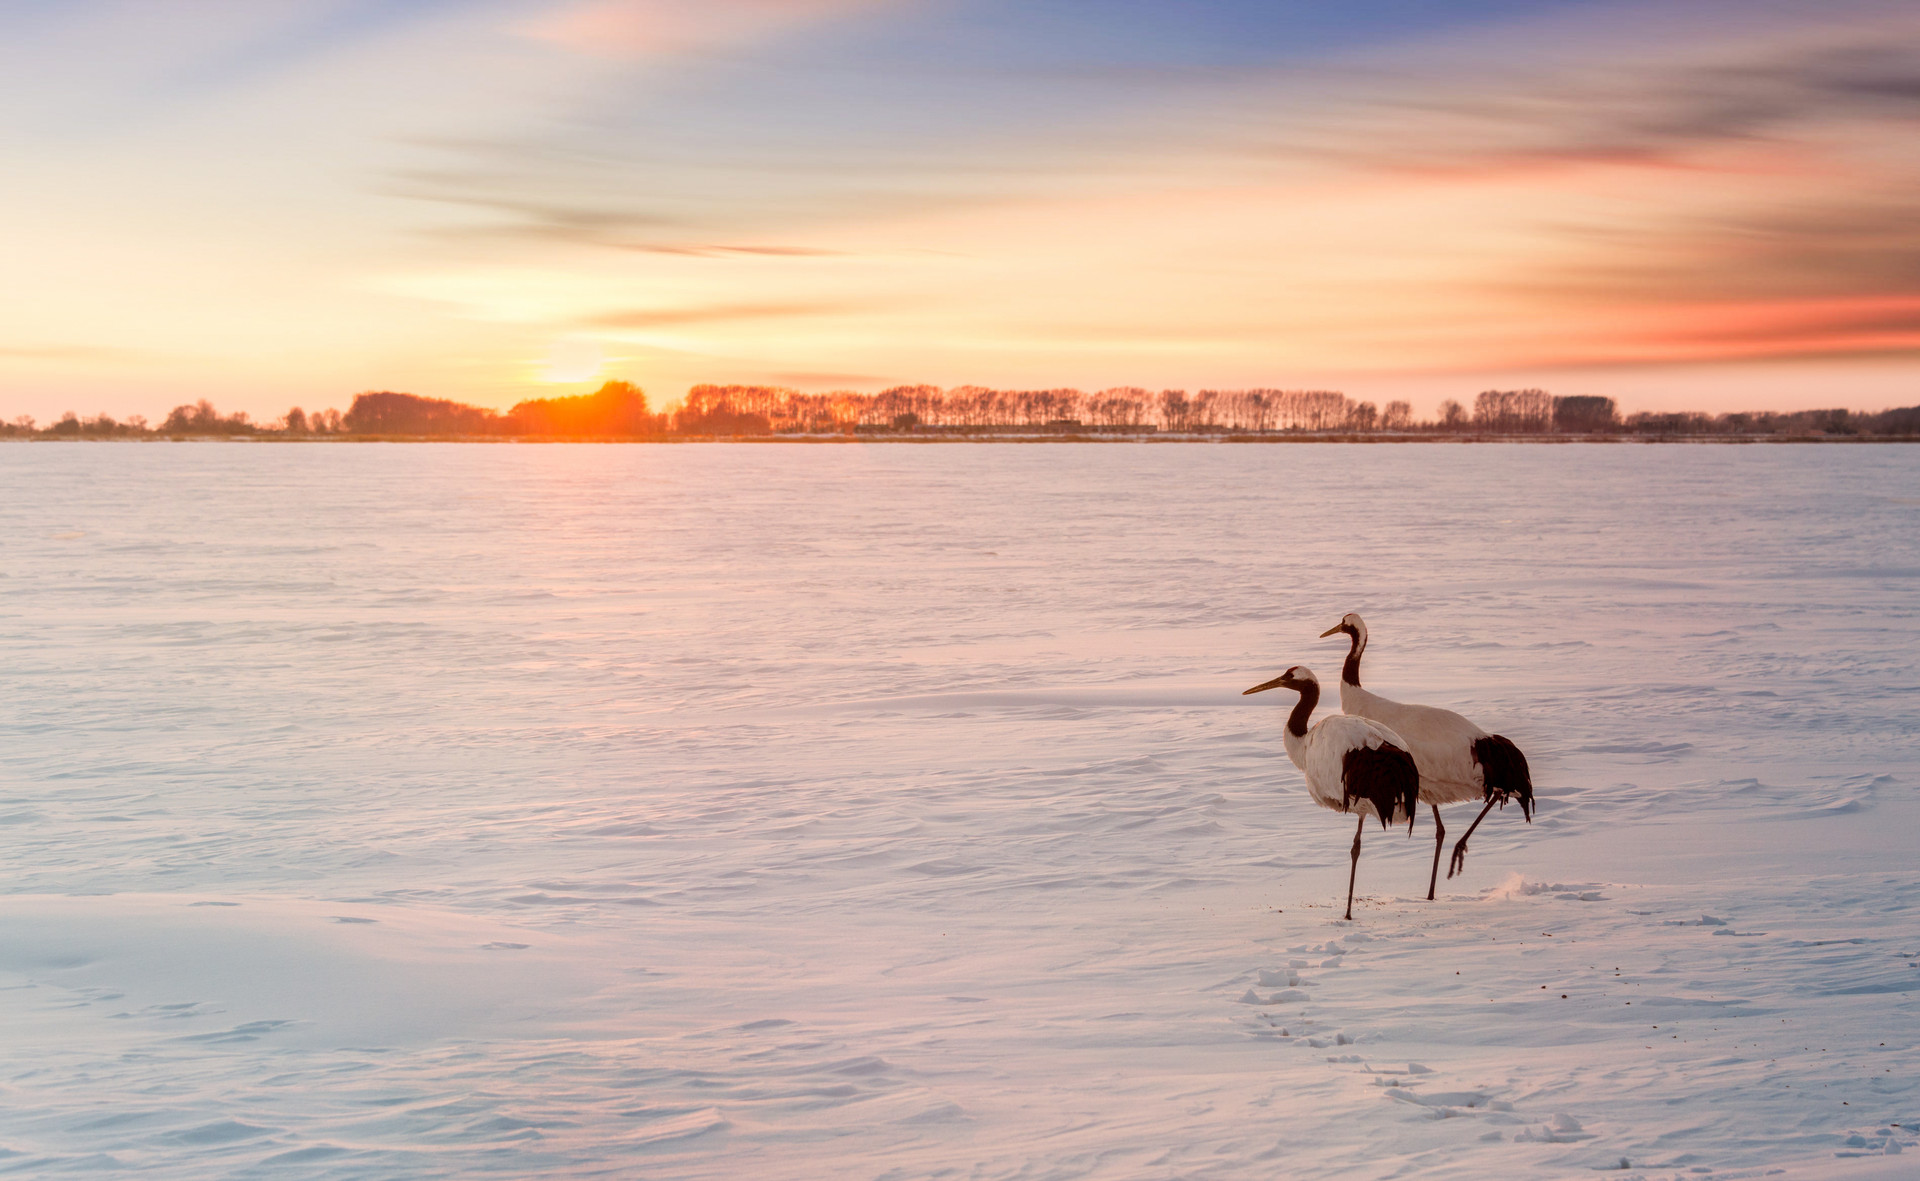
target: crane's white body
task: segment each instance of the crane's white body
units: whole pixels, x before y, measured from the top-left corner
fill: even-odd
[[[1468,839],[1493,806],[1517,797],[1530,824],[1533,799],[1530,774],[1523,754],[1505,737],[1491,734],[1459,714],[1442,708],[1392,701],[1360,686],[1360,663],[1367,644],[1367,627],[1358,615],[1349,613],[1321,638],[1345,631],[1352,643],[1343,666],[1340,687],[1342,709],[1345,713],[1388,727],[1400,737],[1399,745],[1410,754],[1418,774],[1418,800],[1431,806],[1435,825],[1435,853],[1427,900],[1434,900],[1445,829],[1440,806],[1485,799],[1480,815],[1456,845],[1449,878],[1462,869]]]
[[[1363,831],[1370,815],[1387,827],[1403,812],[1411,828],[1420,779],[1418,767],[1397,735],[1378,723],[1343,714],[1330,716],[1308,725],[1321,693],[1318,680],[1310,670],[1295,665],[1277,678],[1244,691],[1246,695],[1284,687],[1301,694],[1287,718],[1283,741],[1289,757],[1302,772],[1312,799],[1321,806],[1358,817],[1350,853],[1351,863],[1345,919],[1350,920]]]
[[[1288,728],[1283,735],[1285,749],[1293,762],[1303,773],[1311,798],[1320,806],[1353,814],[1377,816],[1377,810],[1370,800],[1356,799],[1348,806],[1344,784],[1344,764],[1347,753],[1359,749],[1377,749],[1387,743],[1408,750],[1407,744],[1388,727],[1361,717],[1340,714],[1327,716],[1312,725],[1304,735],[1296,735]]]
[[[1482,800],[1484,794],[1484,772],[1473,756],[1473,742],[1489,736],[1488,732],[1456,712],[1437,707],[1396,702],[1346,681],[1344,675],[1339,689],[1342,712],[1389,728],[1398,738],[1393,740],[1412,755],[1420,773],[1419,800],[1432,806]]]

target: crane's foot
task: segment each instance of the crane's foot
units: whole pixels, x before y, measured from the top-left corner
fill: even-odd
[[[1449,865],[1448,877],[1451,879],[1463,870],[1467,849],[1467,841],[1463,838],[1455,847]]]

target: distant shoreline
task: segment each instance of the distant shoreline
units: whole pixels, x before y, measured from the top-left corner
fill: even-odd
[[[1073,389],[1010,391],[971,387],[896,387],[877,394],[806,394],[778,387],[695,385],[678,409],[655,413],[639,387],[611,380],[594,393],[521,401],[505,414],[485,407],[392,391],[357,393],[348,411],[290,409],[277,421],[256,424],[246,412],[223,414],[208,400],[176,406],[157,427],[138,415],[121,422],[103,413],[84,421],[71,411],[43,429],[28,415],[0,424],[0,437],[46,439],[272,438],[280,441],[587,442],[689,442],[718,440],[816,443],[879,442],[1429,443],[1526,442],[1530,443],[1888,441],[1920,438],[1920,406],[1861,412],[1838,408],[1784,412],[1641,412],[1622,418],[1612,398],[1587,395],[1558,397],[1538,389],[1480,392],[1470,415],[1460,403],[1448,399],[1436,421],[1416,421],[1407,401],[1390,401],[1384,411],[1331,390],[1160,391],[1122,386],[1091,395]]]
[[[1314,433],[1223,434],[1125,433],[890,433],[708,436],[658,436],[336,435],[306,436],[188,434],[135,437],[0,437],[0,443],[33,444],[161,443],[206,442],[254,445],[404,443],[511,445],[523,444],[656,445],[750,444],[759,445],[821,445],[1088,444],[1111,445],[1203,444],[1512,445],[1699,445],[1920,444],[1920,435],[1573,435]]]

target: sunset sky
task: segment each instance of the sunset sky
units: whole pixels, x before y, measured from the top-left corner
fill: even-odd
[[[200,396],[264,419],[381,387],[498,406],[625,377],[668,403],[698,380],[872,390],[903,382],[1004,386],[1317,387],[1432,406],[1491,387],[1611,394],[1629,411],[1920,404],[1920,4],[1876,3],[1217,0],[186,0],[8,0],[0,4],[0,417],[146,413]]]

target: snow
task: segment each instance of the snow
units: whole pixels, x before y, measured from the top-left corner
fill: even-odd
[[[1891,447],[36,445],[0,446],[0,1170],[33,1175],[139,1170],[142,1176],[1391,1177],[1895,1178],[1918,1175],[1920,683],[1915,676],[1920,451]],[[1366,834],[1353,924],[1340,922],[1351,826],[1313,806],[1279,739],[1290,695],[1239,693],[1291,664],[1337,668],[1348,640],[1317,635],[1348,610],[1369,620],[1368,686],[1460,711],[1528,752],[1542,804],[1535,824],[1496,811],[1474,836],[1465,871],[1424,902],[1432,829]],[[1450,841],[1475,809],[1448,809]]]

